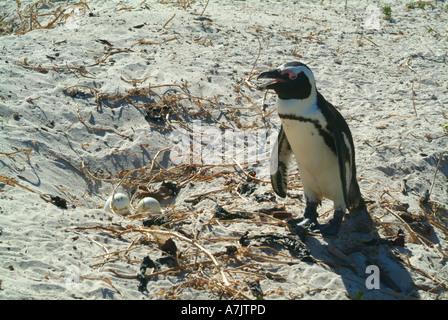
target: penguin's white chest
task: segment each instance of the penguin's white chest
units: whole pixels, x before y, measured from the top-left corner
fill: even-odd
[[[327,124],[325,118],[315,104],[300,108],[296,105],[294,109],[288,108],[291,106],[279,104],[279,115],[294,115],[290,118],[286,117],[281,117],[283,127],[297,162],[305,194],[307,198],[312,201],[321,201],[323,197],[331,199],[335,202],[335,206],[344,206],[344,201],[340,176],[339,169],[338,159],[336,155],[325,142],[321,131],[326,129]]]

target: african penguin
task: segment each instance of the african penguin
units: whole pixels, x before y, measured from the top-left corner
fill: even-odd
[[[278,114],[281,120],[281,128],[271,156],[271,183],[276,194],[281,197],[286,197],[287,181],[290,159],[293,152],[297,162],[306,200],[306,209],[300,225],[320,232],[324,235],[335,235],[339,231],[346,209],[353,210],[366,208],[356,178],[355,153],[353,140],[349,127],[340,113],[317,91],[314,77],[312,71],[305,64],[298,62],[289,62],[274,70],[261,73],[257,79],[267,78],[274,80],[258,87],[262,90],[273,89],[278,96],[277,100]],[[323,198],[331,199],[334,203],[334,216],[327,225],[320,225],[317,221],[317,207]]]

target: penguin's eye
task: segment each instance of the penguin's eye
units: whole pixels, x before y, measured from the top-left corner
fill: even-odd
[[[287,74],[290,80],[295,80],[297,78],[297,74],[290,70],[285,70],[281,71],[281,73],[282,75]]]

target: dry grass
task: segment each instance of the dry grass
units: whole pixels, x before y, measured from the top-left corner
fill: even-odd
[[[68,18],[73,14],[73,10],[78,9],[78,12],[82,15],[86,15],[91,11],[86,1],[80,1],[76,3],[67,4],[67,3],[58,6],[54,6],[51,2],[40,0],[25,8],[23,8],[20,0],[16,0],[17,9],[16,9],[18,20],[12,21],[8,23],[0,19],[0,36],[7,34],[23,35],[33,30],[42,29],[49,29],[60,23],[65,24]],[[41,13],[43,5],[53,6],[53,10],[48,13]]]

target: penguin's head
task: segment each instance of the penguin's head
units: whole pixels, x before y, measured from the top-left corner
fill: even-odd
[[[257,87],[261,90],[273,89],[277,94],[280,99],[301,99],[299,100],[307,99],[312,94],[315,89],[315,80],[312,71],[303,63],[295,61],[296,62],[289,62],[274,70],[261,73],[257,79],[274,79],[272,81]]]

